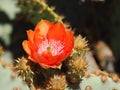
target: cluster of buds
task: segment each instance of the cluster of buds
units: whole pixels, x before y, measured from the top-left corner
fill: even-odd
[[[76,59],[70,60],[69,65],[75,68],[77,70],[74,70],[78,72],[82,70],[85,71],[87,70],[88,64],[85,56],[81,55],[80,56],[75,58]]]
[[[84,76],[85,72],[86,71],[87,71],[88,64],[85,56],[81,55],[79,56],[76,57],[76,58],[69,60],[68,64],[69,68],[68,74],[69,78],[70,80],[71,78],[70,82],[73,83],[77,83],[81,81],[83,76]]]
[[[79,83],[82,79],[83,75],[84,77],[85,71],[87,71],[88,64],[85,56],[86,51],[89,50],[88,45],[88,44],[85,38],[81,38],[83,37],[80,35],[76,37],[75,40],[73,53],[71,55],[67,63],[68,63],[68,68],[69,66],[68,70],[69,68],[68,73],[68,77],[69,75],[68,79],[69,78],[71,83]]]

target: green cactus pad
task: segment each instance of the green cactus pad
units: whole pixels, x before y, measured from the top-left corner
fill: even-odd
[[[120,90],[120,83],[118,82],[113,81],[112,78],[108,77],[107,78],[105,82],[104,83],[101,79],[101,76],[92,75],[91,77],[87,78],[83,78],[83,80],[80,84],[80,86],[81,90],[88,90],[86,89],[88,85],[89,86],[91,87],[91,90]]]
[[[120,82],[115,81],[111,80],[113,79],[107,76],[104,82],[103,80],[102,82],[101,75],[97,75],[91,74],[91,76],[89,77],[84,77],[82,81],[79,85],[79,88],[75,89],[69,87],[64,90],[120,90]]]
[[[12,71],[9,67],[5,67],[0,64],[0,90],[19,90],[16,88],[19,88],[21,90],[30,90],[29,87],[24,83],[26,82],[22,82],[24,81],[19,77],[12,77],[13,72]]]

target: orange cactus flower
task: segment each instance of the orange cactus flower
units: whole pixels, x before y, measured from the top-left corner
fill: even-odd
[[[31,57],[33,62],[38,63],[39,63],[40,66],[44,68],[55,68],[59,66],[63,60],[64,60],[69,56],[72,51],[74,44],[74,37],[73,32],[65,28],[63,24],[59,22],[54,24],[46,20],[41,20],[36,26],[34,31],[30,30],[27,31],[28,40],[24,40],[22,44],[24,49],[29,56]]]

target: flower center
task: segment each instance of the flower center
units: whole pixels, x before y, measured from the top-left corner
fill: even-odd
[[[58,55],[59,55],[64,52],[63,47],[64,49],[64,46],[61,41],[51,40],[48,41],[47,38],[46,40],[42,42],[39,46],[39,48],[38,53],[41,54],[45,52],[46,52],[46,50],[51,52],[51,53],[53,56]]]
[[[50,51],[51,49],[50,45],[49,47],[48,45],[47,50]]]

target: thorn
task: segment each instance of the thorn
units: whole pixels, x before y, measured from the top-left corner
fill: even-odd
[[[119,79],[118,75],[114,74],[110,74],[110,78],[111,77],[113,81],[118,82],[119,80]]]
[[[118,89],[114,87],[112,90],[116,90]]]
[[[13,90],[22,90],[22,89],[18,87],[14,87],[16,88],[13,88]]]
[[[12,77],[13,79],[17,77],[17,74],[16,73],[12,73],[11,75],[11,79]]]
[[[100,75],[100,71],[98,70],[96,70],[92,72],[94,73],[94,74],[98,76]]]
[[[91,77],[90,73],[89,72],[85,72],[85,77],[87,78]]]
[[[101,75],[101,79],[104,84],[107,80],[107,76],[103,75],[102,77]]]
[[[86,90],[92,90],[91,86],[89,85],[87,85],[85,89]]]

